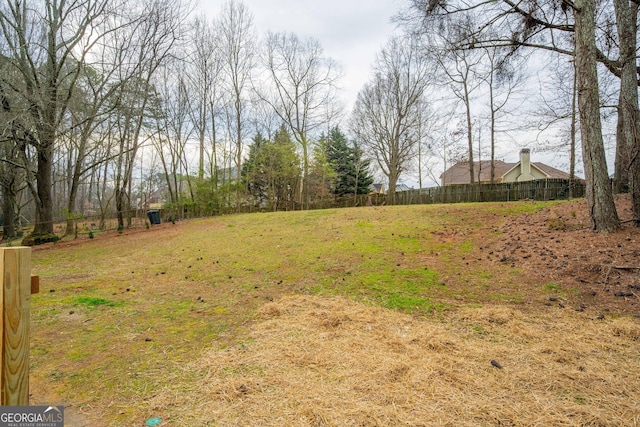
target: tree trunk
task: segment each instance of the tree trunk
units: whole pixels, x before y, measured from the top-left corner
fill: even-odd
[[[596,60],[595,29],[595,0],[580,0],[576,2],[575,17],[575,62],[577,75],[579,112],[581,125],[581,131],[586,182],[586,197],[593,230],[601,232],[613,232],[620,228],[620,221],[617,214],[608,177],[601,123]]]
[[[75,216],[75,209],[78,190],[79,184],[79,176],[74,176],[72,180],[69,197],[67,203],[67,215],[65,235],[66,236],[73,234],[74,230],[74,226],[76,221]]]
[[[494,98],[494,69],[492,68],[490,75],[489,91],[490,105],[491,110],[490,113],[490,145],[491,143],[490,152],[490,184],[494,185],[495,181],[495,156],[496,134],[496,108]]]
[[[124,199],[122,193],[123,193],[121,187],[116,187],[115,192],[115,205],[117,214],[117,218],[118,230],[121,231],[124,229]]]
[[[206,117],[206,107],[208,104],[207,102],[203,102],[200,107],[202,111],[201,110],[200,117],[200,122],[198,125],[198,129],[199,133],[198,137],[199,143],[199,153],[198,174],[198,178],[201,183],[204,178],[204,152]]]
[[[625,138],[625,131],[623,125],[624,121],[620,112],[623,108],[622,91],[619,96],[618,107],[618,116],[616,132],[616,151],[614,164],[615,192],[618,193],[622,193],[628,190],[628,181],[627,152],[627,146]]]
[[[216,118],[215,111],[213,107],[213,103],[211,103],[211,121],[212,143],[212,155],[210,167],[211,169],[211,175],[212,183],[214,191],[216,191],[218,186],[218,175],[217,152],[217,147],[216,124]]]
[[[571,123],[570,128],[570,157],[569,188],[569,198],[573,199],[574,196],[575,184],[576,149],[576,127],[577,105],[577,80],[575,65],[574,63],[574,71],[572,91]]]
[[[469,163],[470,181],[471,184],[474,184],[475,180],[473,150],[473,144],[472,125],[470,107],[470,100],[469,91],[465,79],[464,84],[464,95],[466,111],[467,128],[468,144]]]
[[[15,217],[16,195],[12,184],[8,185],[7,186],[3,179],[2,186],[2,211],[3,215],[2,230],[2,240],[13,240],[17,235],[15,223]],[[4,174],[6,171],[3,171]]]
[[[638,78],[636,64],[636,45],[638,4],[632,4],[627,0],[614,0],[618,32],[620,43],[620,61],[622,66],[621,73],[618,115],[616,163],[616,181],[620,184],[628,183],[632,198],[632,207],[634,223],[636,227],[640,226],[640,114],[638,102]]]
[[[99,201],[100,211],[100,222],[99,226],[102,231],[106,228],[106,218],[111,201],[112,197],[107,198],[107,191],[108,173],[110,166],[108,161],[104,163],[103,172],[98,174],[97,179],[98,184],[96,190],[97,197]],[[106,150],[109,151],[111,147],[110,143]],[[100,179],[102,174],[102,180]]]
[[[47,6],[50,10],[52,21],[47,23],[47,59],[44,69],[46,76],[44,80],[44,93],[41,122],[39,127],[40,139],[36,148],[37,154],[37,160],[36,183],[38,196],[35,200],[36,208],[36,221],[31,237],[48,239],[54,235],[52,184],[53,157],[57,126],[57,115],[61,107],[59,103],[59,59],[57,55],[57,36],[59,28],[60,10],[48,2]],[[35,116],[37,124],[39,117]],[[36,115],[35,110],[32,114]]]
[[[35,199],[36,211],[36,220],[32,236],[51,236],[54,232],[53,216],[52,181],[52,173],[53,143],[50,144],[42,142],[37,154],[38,160],[38,165],[36,173],[36,184],[38,197]],[[53,132],[50,138],[53,139]]]
[[[6,141],[0,145],[1,150],[0,157],[9,161],[5,162],[0,161],[0,182],[3,220],[2,223],[2,240],[11,240],[17,237],[17,232],[15,222],[16,216],[17,190],[17,184],[20,180],[22,175],[19,175],[18,167],[11,162],[16,161],[16,154],[17,149],[14,141]]]
[[[396,201],[396,194],[397,182],[399,177],[399,173],[397,167],[393,166],[389,168],[389,186],[387,190],[387,205],[395,205]]]
[[[114,190],[116,214],[118,227],[118,230],[124,230],[123,202],[123,198],[122,196],[123,188],[125,188],[124,180],[125,171],[124,173],[125,144],[126,137],[122,134],[120,136],[120,145],[119,152],[120,154],[117,159],[117,165],[115,169],[116,176],[115,177]],[[125,120],[125,126],[128,126],[127,120]]]
[[[65,236],[73,234],[76,214],[75,212],[80,182],[83,173],[82,169],[85,161],[88,136],[83,133],[83,134],[79,136],[80,140],[77,149],[77,153],[75,159],[71,158],[72,167],[69,168],[69,195],[67,203],[67,210],[68,214],[66,227]]]
[[[301,139],[301,143],[303,150],[303,180],[302,184],[303,186],[301,196],[302,194],[302,201],[300,209],[304,210],[309,208],[309,184],[308,180],[309,174],[309,164],[308,143],[306,139],[306,135],[302,135]]]
[[[240,92],[236,91],[235,111],[236,111],[236,141],[237,146],[236,159],[236,185],[236,212],[240,212],[241,201],[240,198],[241,186],[240,188],[241,178],[242,154],[242,122],[241,105]]]

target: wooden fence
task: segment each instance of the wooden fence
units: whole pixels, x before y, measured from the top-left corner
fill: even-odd
[[[29,402],[29,357],[30,335],[30,294],[38,292],[39,288],[38,276],[31,277],[31,247],[12,247],[10,248],[0,248],[0,272],[3,276],[0,280],[2,285],[0,295],[2,311],[0,318],[0,328],[2,335],[0,342],[1,361],[0,362],[1,394],[0,405],[5,406],[27,406]]]
[[[584,181],[579,180],[548,179],[514,183],[462,185],[453,185],[396,192],[394,202],[385,194],[350,195],[342,197],[329,196],[311,201],[306,209],[323,209],[374,205],[377,206],[394,204],[398,205],[473,202],[489,202],[514,201],[526,199],[535,200],[552,200],[584,197],[585,191]],[[205,207],[191,203],[184,205],[175,205],[161,209],[160,215],[163,222],[220,214],[262,212],[270,209],[245,203],[239,208],[234,205],[218,209],[215,213]],[[105,218],[86,216],[76,220],[75,234],[90,235],[97,231],[117,230],[117,222],[115,218]],[[148,224],[147,212],[143,210],[134,210],[126,214],[131,218],[131,227],[142,227]],[[292,201],[279,203],[278,210],[289,211],[302,209],[302,204]],[[54,226],[56,234],[63,235],[67,224],[62,220]]]
[[[491,184],[475,184],[453,185],[397,192],[393,201],[385,194],[362,195],[355,198],[351,196],[336,200],[335,207],[339,207],[394,204],[398,205],[476,202],[496,202],[526,200],[533,200],[546,201],[585,197],[585,186],[583,181],[558,179],[547,179],[522,182]]]
[[[560,179],[548,179],[523,182],[492,184],[460,185],[454,185],[404,192],[398,194],[402,204],[419,203],[443,203],[515,201],[524,199],[544,201],[583,197],[585,192],[584,184],[579,182]]]

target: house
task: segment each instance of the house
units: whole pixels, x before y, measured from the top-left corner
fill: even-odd
[[[396,185],[396,192],[401,192],[413,190],[409,186],[405,184],[400,183]]]
[[[520,153],[520,161],[514,163],[510,163],[498,160],[494,161],[494,183],[502,183],[528,181],[542,179],[569,179],[570,175],[562,171],[540,162],[530,162],[530,149],[522,149]],[[445,171],[440,177],[442,185],[469,184],[470,180],[469,161],[464,161],[457,163]],[[474,168],[475,183],[491,183],[491,161],[481,161],[479,162],[473,162]]]
[[[149,193],[146,200],[143,204],[143,209],[153,209],[157,210],[163,208],[166,201],[165,198],[165,194],[167,191],[165,187],[161,189],[157,189]]]
[[[385,184],[371,184],[369,188],[370,188],[370,193],[373,194],[386,194],[386,189],[384,185]]]
[[[372,184],[369,186],[370,192],[370,194],[387,194],[387,189],[386,189],[384,184]],[[407,185],[402,183],[398,183],[396,186],[396,193],[400,192],[409,191],[413,189]]]

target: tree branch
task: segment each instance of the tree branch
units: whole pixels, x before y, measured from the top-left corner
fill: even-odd
[[[532,12],[528,12],[522,9],[511,0],[501,0],[505,3],[511,7],[514,12],[524,17],[527,22],[531,24],[535,24],[544,27],[548,29],[552,29],[569,32],[573,32],[573,25],[563,25],[553,24],[549,22],[543,21],[539,19],[534,17]],[[573,5],[567,0],[563,0],[566,4]]]

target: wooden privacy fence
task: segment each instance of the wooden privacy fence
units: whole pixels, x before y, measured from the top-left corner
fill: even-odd
[[[337,197],[328,194],[323,197],[314,199],[304,205],[295,200],[279,201],[276,211],[288,211],[310,209],[345,208],[359,206],[377,206],[393,204],[399,205],[420,204],[439,204],[469,202],[500,202],[524,200],[536,200],[543,201],[576,198],[582,198],[585,194],[585,185],[583,180],[554,179],[533,180],[535,181],[492,184],[469,184],[451,185],[396,192],[394,201],[390,200],[387,194],[348,195]],[[239,208],[234,203],[225,207],[212,208],[208,206],[190,203],[185,205],[175,204],[161,209],[160,215],[163,222],[191,218],[237,212],[238,213],[266,212],[274,210],[273,208],[257,204],[252,200],[244,202]],[[78,221],[86,234],[90,231],[86,224],[96,225],[88,217]],[[146,219],[146,212],[140,211],[135,217],[140,219],[142,225]]]
[[[578,180],[550,179],[522,182],[491,184],[470,184],[452,185],[399,192],[395,194],[395,204],[399,205],[414,204],[480,202],[495,202],[525,200],[538,200],[543,201],[585,197],[585,182]],[[388,195],[376,194],[371,196],[371,202],[375,205],[389,204]],[[365,198],[359,198],[358,202],[362,204],[366,203]]]
[[[1,406],[27,406],[29,402],[29,357],[30,335],[30,295],[39,291],[39,281],[37,276],[31,277],[31,247],[13,247],[11,248],[0,248],[0,270],[2,274],[2,291],[0,295],[2,311],[0,318],[0,328],[2,332],[0,343],[1,365],[0,369],[1,391]]]

